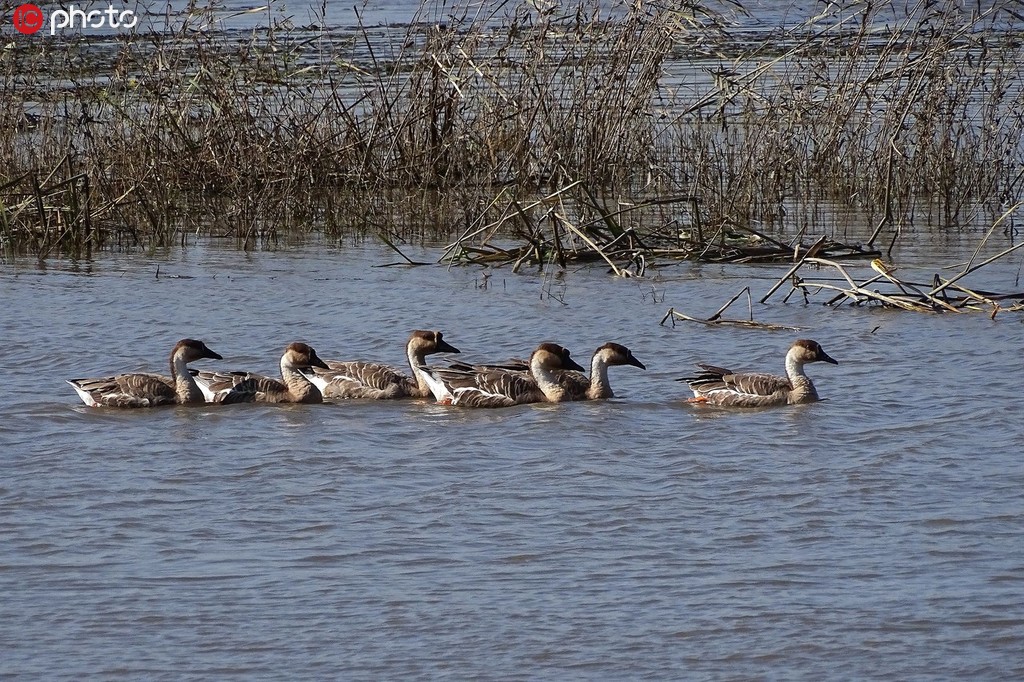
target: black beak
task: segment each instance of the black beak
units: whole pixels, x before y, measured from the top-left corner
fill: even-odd
[[[636,359],[631,353],[627,360],[627,364],[633,366],[637,367],[641,369],[646,370],[646,366],[642,362]]]
[[[832,364],[837,365],[840,363],[822,350],[820,354],[819,360]]]
[[[329,369],[331,368],[314,353],[310,359],[310,366],[319,367],[323,369]]]
[[[222,360],[223,358],[221,355],[215,352],[208,348],[205,348],[204,352],[202,356],[204,358]]]
[[[580,371],[584,373],[585,368],[581,366],[570,357],[565,357],[567,358],[563,358],[563,369]]]
[[[437,342],[437,352],[452,353],[460,353],[460,350],[445,341],[442,339]]]

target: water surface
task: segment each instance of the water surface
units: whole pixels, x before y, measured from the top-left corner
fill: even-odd
[[[440,267],[371,267],[397,258],[377,248],[311,248],[247,255],[202,244],[158,256],[105,256],[97,262],[0,265],[0,331],[7,398],[0,410],[0,591],[0,674],[33,678],[520,679],[1008,679],[1024,675],[1024,482],[1020,388],[1022,315],[928,315],[778,302],[754,308],[758,320],[803,327],[798,333],[658,325],[668,306],[707,316],[747,283],[763,293],[786,268],[679,265],[642,280],[618,281],[597,267],[557,275]],[[539,340],[559,340],[582,359],[607,339],[626,343],[650,369],[613,368],[617,398],[609,402],[470,411],[417,402],[110,411],[84,407],[63,379],[126,370],[163,371],[170,346],[183,335],[202,338],[227,359],[203,365],[274,372],[283,345],[302,338],[327,358],[402,361],[404,339],[413,328],[437,328],[471,360],[525,355]],[[732,412],[686,406],[680,377],[699,359],[751,369],[781,369],[781,355],[797,335],[818,339],[841,365],[810,367],[825,402],[789,409]],[[975,285],[1012,290],[1020,263],[980,271]],[[903,260],[912,268],[953,258],[918,251]]]

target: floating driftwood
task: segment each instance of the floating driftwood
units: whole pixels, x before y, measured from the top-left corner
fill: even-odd
[[[743,225],[721,225],[712,230],[705,229],[700,216],[700,197],[686,195],[651,198],[609,209],[581,181],[575,181],[542,198],[525,204],[514,198],[507,198],[499,218],[485,224],[474,224],[446,249],[440,260],[452,264],[512,265],[514,272],[524,265],[565,267],[571,263],[604,262],[616,276],[643,276],[649,260],[683,260],[723,263],[761,263],[798,261],[811,255],[839,259],[879,257],[880,252],[857,245],[844,244],[822,236],[808,246],[798,239],[789,244]],[[495,198],[486,209],[492,210],[502,202]],[[644,228],[625,226],[626,221]]]
[[[1001,311],[1024,311],[1024,293],[1002,293],[970,289],[958,283],[964,277],[1024,247],[1024,243],[1015,244],[980,262],[975,262],[988,239],[1003,220],[1023,204],[1017,204],[998,219],[981,241],[969,260],[955,277],[944,279],[935,273],[930,283],[914,282],[897,278],[894,267],[876,258],[869,263],[875,275],[858,283],[845,266],[831,259],[816,257],[809,254],[796,263],[759,301],[765,303],[788,280],[792,284],[786,300],[796,292],[800,292],[806,302],[814,294],[822,291],[837,292],[824,303],[831,306],[847,303],[854,305],[874,304],[908,311],[961,313],[971,311],[987,311],[993,317]],[[827,278],[819,275],[804,277],[797,276],[808,265],[818,266],[817,272],[830,267],[840,278]]]
[[[753,317],[750,290],[749,285],[735,295],[712,315],[704,319],[692,317],[670,308],[659,324],[664,325],[666,321],[671,321],[674,327],[676,320],[694,322],[708,326],[731,326],[776,331],[799,331],[800,328],[754,321]],[[747,294],[748,310],[748,319],[728,319],[722,318],[722,314],[737,300],[745,293]]]

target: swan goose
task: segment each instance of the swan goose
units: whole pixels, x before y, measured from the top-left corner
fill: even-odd
[[[417,330],[412,332],[405,348],[412,376],[407,375],[389,365],[358,361],[326,361],[329,370],[316,367],[299,371],[322,392],[324,398],[346,399],[355,398],[380,400],[385,399],[426,398],[432,395],[428,380],[424,375],[426,356],[437,353],[461,353],[458,349],[446,342],[441,332]]]
[[[612,366],[630,365],[645,370],[646,366],[633,355],[629,348],[617,343],[609,342],[597,348],[592,357],[590,377],[577,370],[562,369],[556,372],[555,377],[568,394],[567,400],[599,400],[615,397],[608,376],[608,369]],[[473,370],[480,371],[511,371],[525,374],[529,372],[529,362],[521,360],[514,359],[504,364],[469,365],[462,363],[454,363],[451,368],[466,371]]]
[[[287,346],[280,360],[280,365],[282,380],[248,372],[193,372],[197,383],[205,396],[207,402],[226,404],[253,402],[278,403],[321,403],[323,398],[320,390],[306,379],[300,371],[313,367],[327,368],[326,364],[317,356],[315,349],[304,343],[296,342]]]
[[[694,376],[678,379],[687,382],[694,395],[688,402],[703,403],[727,407],[763,407],[814,402],[820,399],[811,379],[804,373],[804,365],[813,362],[825,362],[838,365],[838,361],[829,356],[815,340],[800,339],[793,343],[786,355],[785,362],[786,376],[757,373],[737,373],[727,369],[706,364],[697,364],[703,371]]]
[[[542,402],[563,402],[571,399],[570,394],[558,379],[558,371],[563,370],[583,370],[581,366],[571,359],[569,351],[563,347],[553,343],[541,343],[530,356],[528,373],[513,369],[461,366],[445,369],[426,369],[423,375],[426,379],[435,398],[438,403],[481,408],[506,407],[519,404]]]
[[[626,347],[620,344],[609,342],[598,348],[592,356],[590,378],[578,371],[563,371],[559,373],[559,381],[563,384],[573,400],[595,400],[608,399],[614,396],[608,377],[608,370],[610,366],[618,366],[627,365],[646,370],[646,366],[633,356],[632,352]]]
[[[73,379],[67,381],[76,391],[86,405],[93,407],[103,406],[125,408],[140,408],[179,404],[184,405],[201,404],[205,402],[203,393],[188,370],[188,363],[201,359],[223,359],[220,355],[210,349],[201,341],[190,339],[182,339],[174,347],[170,355],[171,377],[146,373],[127,373],[101,378]]]

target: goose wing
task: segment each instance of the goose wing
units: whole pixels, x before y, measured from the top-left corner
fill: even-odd
[[[741,373],[737,374],[728,374],[723,377],[723,382],[735,391],[752,396],[772,396],[782,391],[789,391],[793,388],[791,383],[787,377],[769,374],[757,373]]]
[[[87,405],[127,408],[151,407],[177,404],[177,398],[173,383],[169,378],[158,375],[142,373],[130,373],[101,378],[75,379],[66,382],[72,386]]]
[[[503,371],[510,372],[529,373],[529,362],[525,360],[513,358],[505,363],[491,363],[473,364],[457,361],[450,364],[448,368],[459,371],[472,371],[476,372]]]
[[[414,395],[418,387],[413,379],[391,366],[373,363],[328,361],[330,369],[326,370],[314,367],[309,371],[301,372],[323,393],[324,397],[338,398],[392,399]]]
[[[452,384],[453,403],[474,407],[505,407],[514,405],[544,401],[544,396],[536,382],[530,376],[514,371],[492,371],[471,374],[471,380]]]
[[[449,368],[428,370],[432,390],[439,402],[470,407],[489,408],[544,401],[544,396],[534,380],[527,374],[515,371],[467,371]]]
[[[286,385],[277,379],[247,372],[237,371],[203,371],[189,370],[203,392],[207,402],[229,404],[262,401],[267,394],[280,393],[287,393],[288,389]]]
[[[529,400],[525,402],[541,402],[545,400],[542,393],[529,373],[529,361],[513,358],[506,363],[482,364],[472,365],[460,362],[456,362],[449,365],[449,369],[468,373],[472,372],[482,376],[491,373],[511,374],[526,379],[529,383],[530,391],[536,391],[540,398],[539,400]],[[590,379],[583,373],[576,370],[557,370],[556,374],[558,383],[564,387],[574,401],[585,399],[590,386]],[[520,390],[527,391],[528,389],[517,386],[509,390]]]
[[[584,373],[574,370],[561,370],[556,373],[558,383],[564,388],[569,395],[571,400],[582,400],[586,399],[590,385],[590,380]]]
[[[773,405],[778,403],[781,398],[785,402],[785,397],[793,387],[788,377],[763,373],[737,373],[727,369],[707,364],[699,364],[702,371],[693,376],[684,378],[696,397],[705,398],[712,403],[725,406],[748,406],[753,407]]]
[[[267,376],[252,374],[248,374],[238,379],[232,387],[221,396],[220,403],[229,404],[264,401],[268,395],[279,395],[288,393],[288,388],[283,382]]]

